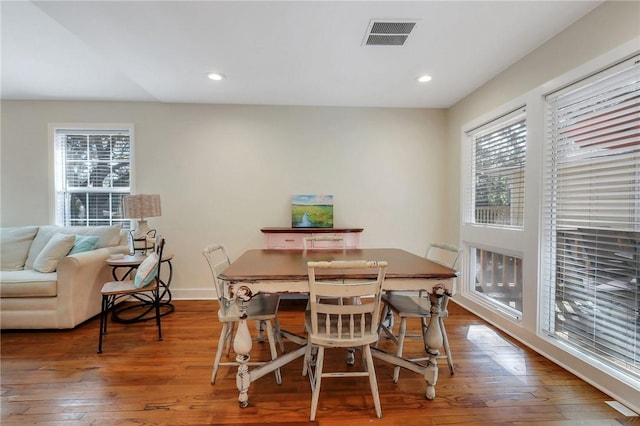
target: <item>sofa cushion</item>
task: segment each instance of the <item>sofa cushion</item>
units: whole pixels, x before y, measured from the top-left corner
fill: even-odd
[[[31,270],[24,270],[20,271],[0,271],[0,297],[5,298],[34,297],[53,297],[57,296],[57,273],[42,273]]]
[[[43,249],[38,255],[34,261],[33,268],[35,271],[47,273],[56,271],[59,261],[69,253],[75,241],[75,235],[66,235],[61,233],[57,233],[50,239]]]
[[[26,226],[22,227],[1,228],[0,232],[0,269],[8,271],[11,270],[21,270],[24,268],[28,253],[38,229],[36,226]]]
[[[95,236],[91,236],[75,235],[75,241],[69,255],[90,251],[96,249],[99,243],[100,237]]]
[[[120,243],[120,236],[121,224],[116,225],[106,226],[70,227],[61,227],[49,225],[40,227],[37,234],[34,239],[30,249],[29,254],[25,263],[25,269],[33,269],[33,263],[40,252],[51,238],[54,234],[58,233],[91,236],[98,236],[100,239],[97,248],[116,246]]]

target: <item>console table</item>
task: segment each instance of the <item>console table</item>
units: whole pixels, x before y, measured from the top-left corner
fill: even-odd
[[[360,234],[364,228],[297,228],[275,227],[265,227],[260,230],[265,236],[265,249],[303,249],[303,239],[306,237],[312,237],[320,234],[324,235],[340,237],[344,238],[346,248],[351,249],[360,247]],[[343,243],[332,241],[318,241],[312,243],[312,247],[320,249],[341,248]]]

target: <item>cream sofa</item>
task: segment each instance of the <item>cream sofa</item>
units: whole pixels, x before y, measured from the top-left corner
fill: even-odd
[[[117,226],[70,227],[44,226],[26,226],[0,229],[1,246],[0,263],[0,329],[65,329],[72,328],[99,313],[101,309],[101,287],[107,281],[112,280],[111,267],[105,262],[110,255],[128,252],[126,234]]]

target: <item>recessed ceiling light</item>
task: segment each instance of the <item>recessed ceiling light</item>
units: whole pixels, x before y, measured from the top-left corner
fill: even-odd
[[[417,78],[418,82],[423,83],[428,82],[432,80],[432,77],[428,75],[423,75]]]
[[[222,74],[218,73],[209,73],[208,76],[208,78],[215,81],[219,81],[224,79],[224,77]]]

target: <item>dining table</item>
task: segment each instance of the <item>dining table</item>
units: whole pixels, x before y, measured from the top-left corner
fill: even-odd
[[[238,303],[239,323],[233,346],[239,364],[236,379],[239,395],[238,400],[240,407],[245,408],[249,403],[249,386],[253,382],[305,354],[306,338],[281,330],[282,336],[300,345],[295,350],[279,355],[276,359],[249,370],[250,353],[252,348],[252,339],[246,319],[246,310],[244,304],[260,293],[283,294],[309,294],[307,261],[363,260],[388,261],[383,291],[427,292],[431,303],[431,319],[424,337],[424,344],[427,360],[424,365],[372,347],[373,357],[422,375],[426,384],[426,399],[435,399],[438,374],[437,356],[444,340],[438,322],[441,300],[445,295],[454,296],[456,286],[457,271],[400,248],[360,248],[352,249],[292,250],[270,249],[254,249],[246,251],[219,274],[219,278],[226,284],[229,296]],[[349,281],[375,277],[351,270],[331,269],[323,273],[322,278]]]

